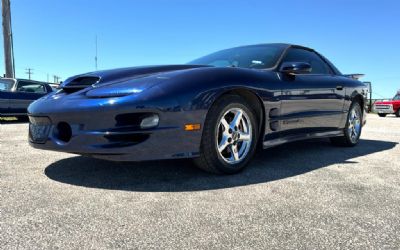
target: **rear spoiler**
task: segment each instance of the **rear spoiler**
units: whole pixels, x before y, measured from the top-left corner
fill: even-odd
[[[366,75],[364,74],[344,74],[344,76],[349,78],[357,80]]]

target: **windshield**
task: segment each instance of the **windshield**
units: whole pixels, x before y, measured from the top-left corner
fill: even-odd
[[[392,99],[395,100],[400,100],[400,94],[398,94]]]
[[[204,65],[208,65],[220,67],[236,67],[258,69],[262,69],[271,68],[275,66],[281,55],[286,46],[275,44],[268,45],[258,45],[241,47],[224,50],[208,55],[190,62],[188,64]]]
[[[0,91],[10,91],[12,88],[14,84],[15,83],[11,80],[4,79],[0,79]]]

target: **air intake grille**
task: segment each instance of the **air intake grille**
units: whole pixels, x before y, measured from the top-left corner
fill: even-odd
[[[68,93],[72,93],[90,86],[98,82],[100,79],[99,77],[95,77],[87,76],[85,77],[79,77],[74,79],[67,83],[63,86],[63,90]]]

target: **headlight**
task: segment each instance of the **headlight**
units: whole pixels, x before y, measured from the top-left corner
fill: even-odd
[[[114,86],[111,86],[107,87],[103,87],[95,88],[86,92],[86,96],[91,97],[98,97],[102,98],[107,97],[118,97],[125,96],[142,92],[142,90],[141,89],[133,88],[128,86],[122,87]]]
[[[129,81],[125,81],[104,86],[99,86],[92,89],[86,92],[86,96],[91,97],[105,98],[106,97],[118,97],[125,96],[133,94],[137,94],[143,91],[145,87],[145,85],[141,85],[139,88],[134,86],[135,84],[132,83],[132,80],[127,80]]]

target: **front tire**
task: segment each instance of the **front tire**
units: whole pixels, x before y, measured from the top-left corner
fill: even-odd
[[[378,114],[379,117],[386,117],[387,114]]]
[[[396,117],[400,117],[400,108],[396,111],[396,114],[395,112]]]
[[[355,146],[358,142],[361,134],[362,128],[362,110],[360,104],[357,102],[353,102],[349,110],[349,111],[346,124],[344,131],[344,136],[338,137],[334,137],[330,138],[332,144],[339,146],[343,146],[350,147]]]
[[[200,157],[196,158],[195,162],[198,167],[208,172],[223,174],[232,174],[241,171],[249,162],[254,154],[257,143],[258,135],[259,131],[255,111],[244,99],[239,96],[233,95],[227,95],[222,98],[218,99],[210,109],[207,116],[204,126],[200,149]]]

